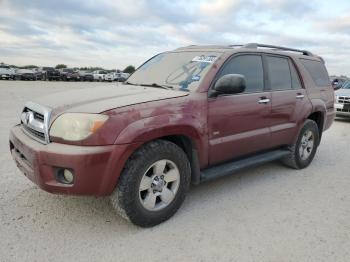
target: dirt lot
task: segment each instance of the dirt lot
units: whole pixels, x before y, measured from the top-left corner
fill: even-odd
[[[84,88],[97,83],[28,82],[0,81],[0,254],[0,261],[258,261],[309,261],[350,261],[350,121],[338,120],[324,135],[323,140],[315,159],[310,167],[301,171],[292,170],[275,163],[269,164],[228,177],[192,188],[183,206],[172,219],[156,227],[149,229],[138,228],[126,222],[114,214],[110,207],[107,198],[79,197],[53,195],[40,190],[22,175],[17,169],[10,156],[8,146],[8,134],[10,127],[18,122],[20,112],[25,101],[37,96],[75,88]]]

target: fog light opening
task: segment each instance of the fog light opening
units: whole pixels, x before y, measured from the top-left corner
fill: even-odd
[[[57,179],[60,183],[67,184],[73,184],[74,180],[74,175],[72,170],[68,169],[60,168],[57,172]]]

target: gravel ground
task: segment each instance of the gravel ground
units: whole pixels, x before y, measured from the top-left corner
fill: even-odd
[[[277,163],[272,163],[192,188],[183,206],[172,219],[151,229],[143,229],[133,226],[117,216],[111,209],[107,198],[80,197],[53,195],[40,190],[20,173],[13,162],[8,149],[8,133],[11,126],[17,123],[23,105],[29,98],[74,88],[82,88],[100,83],[25,82],[0,81],[0,214],[0,261],[258,261],[318,261],[349,261],[350,257],[350,121],[337,120],[329,131],[325,133],[314,162],[309,168],[299,171],[288,169]]]

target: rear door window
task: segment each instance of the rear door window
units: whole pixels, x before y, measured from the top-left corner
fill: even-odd
[[[245,93],[263,92],[264,88],[264,77],[262,59],[260,55],[241,55],[234,57],[226,64],[225,64],[223,69],[220,73],[219,77],[229,74],[240,74],[244,76],[246,80],[246,88]]]
[[[292,81],[290,69],[289,62],[288,58],[277,57],[273,56],[267,56],[266,58],[271,91],[272,90],[288,90],[292,89]]]
[[[300,59],[305,68],[308,72],[312,78],[316,86],[321,87],[329,86],[330,84],[328,73],[324,65],[324,64],[319,61],[304,59]]]

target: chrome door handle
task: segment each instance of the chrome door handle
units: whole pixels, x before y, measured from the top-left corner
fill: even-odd
[[[257,102],[260,104],[266,104],[270,102],[270,99],[266,98],[262,98]]]
[[[299,94],[295,97],[298,99],[303,99],[305,96],[306,95],[300,94]]]

